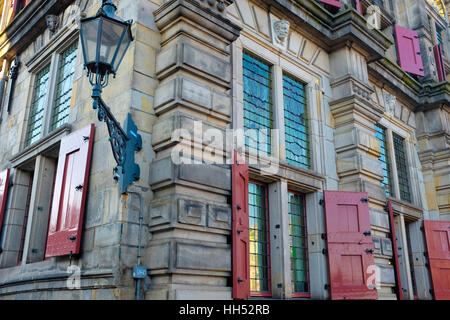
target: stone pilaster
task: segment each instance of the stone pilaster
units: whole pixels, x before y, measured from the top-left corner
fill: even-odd
[[[226,9],[233,1],[168,0],[154,13],[156,24],[161,32],[161,50],[157,56],[156,71],[159,85],[155,92],[154,110],[158,118],[153,128],[152,144],[156,154],[151,166],[150,181],[154,196],[150,209],[150,229],[151,235],[147,255],[151,285],[146,295],[147,299],[230,299],[232,295],[230,278],[232,269],[230,232],[231,228],[231,170],[225,159],[225,131],[232,121],[232,108],[231,87],[232,73],[231,44],[239,35],[240,29],[226,18]],[[181,154],[183,160],[173,158]]]
[[[450,123],[450,110],[446,105],[429,110],[416,112],[417,122],[417,136],[419,152],[419,158],[423,168],[423,174],[426,193],[426,198],[429,211],[429,215],[424,219],[437,220],[450,220],[450,206],[448,200],[450,196]]]

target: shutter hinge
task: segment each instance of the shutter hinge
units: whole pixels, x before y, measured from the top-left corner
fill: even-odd
[[[319,205],[323,205],[322,206],[324,205],[324,200],[322,199],[319,200]]]
[[[429,289],[429,293],[434,296],[434,289]]]
[[[282,288],[282,286],[283,288],[282,283],[278,283],[280,284],[277,284],[277,288]]]
[[[237,282],[240,283],[244,282],[244,280],[242,280],[242,279],[238,277]]]
[[[323,249],[322,252],[325,256],[328,252],[328,250],[327,249]]]
[[[424,227],[422,225],[420,228],[421,231],[424,231]]]
[[[85,142],[89,141],[90,137],[88,136],[83,136],[83,142]]]
[[[366,254],[373,254],[374,250],[373,252],[373,249],[367,249],[365,250]]]
[[[428,258],[428,252],[423,252],[424,257]]]
[[[75,187],[76,192],[77,191],[81,191],[79,190],[83,189],[83,185],[79,185]]]
[[[325,284],[324,287],[325,290],[329,290],[330,289],[330,285],[329,284]]]
[[[368,198],[362,198],[359,200],[363,203],[368,203]]]
[[[362,233],[364,234],[363,235],[367,237],[370,236],[371,236],[371,231],[366,231]]]
[[[280,229],[280,225],[278,224],[276,225],[275,226],[276,229]]]
[[[418,70],[423,72],[424,70],[425,69],[421,68]]]
[[[326,233],[322,233],[321,236],[322,239],[325,240],[327,239],[327,234]]]
[[[430,267],[429,263],[427,261],[425,264],[425,267],[429,269]]]

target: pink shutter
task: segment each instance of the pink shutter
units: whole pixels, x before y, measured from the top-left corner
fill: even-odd
[[[4,214],[6,208],[6,204],[8,189],[9,179],[10,173],[10,169],[9,169],[2,171],[0,174],[0,235],[1,233]]]
[[[249,244],[249,212],[248,195],[249,171],[248,167],[238,154],[237,151],[234,151],[232,169],[232,231],[233,285],[233,299],[246,299],[250,297],[250,267]]]
[[[63,138],[61,143],[53,197],[52,207],[46,247],[46,258],[79,253],[83,218],[87,192],[91,156],[94,139],[94,124],[91,125],[75,132]]]
[[[425,236],[431,275],[434,292],[434,298],[437,300],[450,300],[450,221],[430,221],[426,220],[424,223]]]
[[[436,65],[438,76],[440,82],[446,81],[446,74],[444,62],[443,57],[442,48],[440,44],[438,44],[433,48]]]
[[[356,9],[362,16],[363,14],[362,6],[360,0],[356,0]]]
[[[342,7],[341,6],[340,0],[321,0],[319,1],[323,3],[338,8]]]
[[[424,70],[419,40],[418,34],[416,31],[405,28],[395,25],[394,27],[397,53],[399,64],[402,69],[410,73],[421,76],[424,76]]]
[[[327,243],[331,300],[354,299],[377,299],[378,295],[376,288],[369,288],[369,279],[373,271],[371,267],[374,266],[373,246],[367,193],[336,191],[324,191],[326,229],[327,235],[326,239]]]

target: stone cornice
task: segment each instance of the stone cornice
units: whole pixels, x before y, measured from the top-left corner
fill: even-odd
[[[45,17],[49,14],[53,14],[57,15],[63,11],[70,4],[75,0],[33,0],[22,10],[21,10],[13,20],[0,35],[0,59],[11,58],[28,46],[47,27]]]
[[[238,38],[240,34],[241,28],[229,20],[225,15],[226,10],[222,12],[210,6],[206,0],[171,0],[166,2],[158,9],[154,13],[156,26],[162,31],[172,23],[183,17],[189,18],[205,28],[222,35],[226,39],[231,42],[232,42]],[[226,6],[230,5],[233,1],[228,0],[223,3]]]

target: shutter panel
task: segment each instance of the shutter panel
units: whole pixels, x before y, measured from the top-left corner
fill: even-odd
[[[356,0],[356,9],[362,16],[363,14],[362,6],[360,0]]]
[[[394,219],[391,200],[389,200],[388,203],[388,209],[390,225],[391,233],[391,237],[394,255],[395,273],[396,282],[397,286],[398,298],[399,300],[403,300],[403,292],[401,282],[400,271],[398,253],[397,241],[395,228]]]
[[[238,299],[246,299],[250,297],[250,267],[249,244],[249,212],[248,195],[249,171],[248,166],[239,155],[236,150],[234,151],[232,169],[232,239],[233,261],[233,298]]]
[[[8,190],[10,171],[10,169],[9,169],[2,171],[0,174],[0,235],[1,233],[2,227],[4,214],[6,207],[6,203]]]
[[[337,8],[340,8],[341,6],[340,0],[318,0],[321,2]]]
[[[438,44],[433,48],[435,60],[436,62],[436,67],[438,75],[438,77],[440,82],[446,81],[446,74],[445,67],[443,59],[442,48],[440,44]]]
[[[434,294],[434,298],[437,300],[450,300],[450,221],[430,221],[424,220],[424,227],[429,262]]]
[[[399,64],[402,69],[410,73],[421,76],[424,76],[424,72],[420,46],[418,34],[416,31],[405,28],[395,25],[394,27],[397,53]]]
[[[330,287],[331,299],[335,300],[348,299],[377,299],[378,295],[375,287],[369,288],[368,278],[373,274],[373,269],[369,266],[374,266],[373,248],[372,235],[363,233],[371,231],[369,209],[367,199],[368,193],[332,191],[324,191],[325,210],[327,237],[328,257],[330,280]]]
[[[63,138],[61,143],[55,182],[53,199],[48,234],[45,258],[79,253],[83,219],[88,183],[91,156],[94,139],[94,124],[90,125]]]

